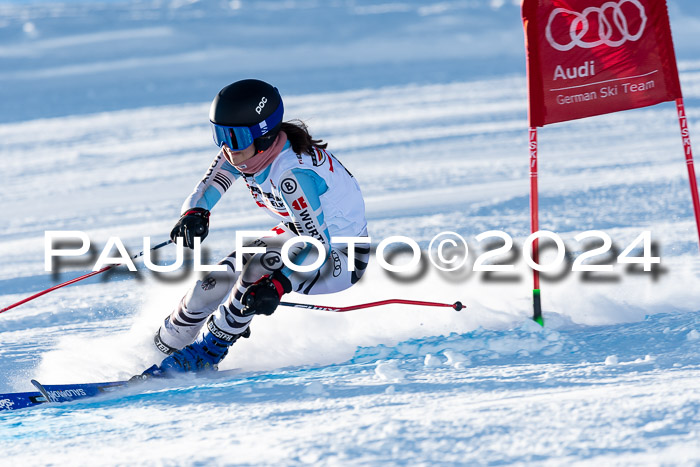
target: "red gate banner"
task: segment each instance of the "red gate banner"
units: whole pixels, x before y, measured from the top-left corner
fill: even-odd
[[[523,0],[522,11],[526,40],[530,127],[538,127],[548,124],[652,105],[682,97],[665,0]]]

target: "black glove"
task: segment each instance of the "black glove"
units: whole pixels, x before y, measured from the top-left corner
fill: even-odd
[[[184,241],[184,246],[194,249],[194,237],[201,237],[202,242],[208,234],[210,212],[203,208],[192,208],[184,213],[180,218],[172,230],[170,236],[171,239],[174,243],[178,237],[182,237]]]
[[[263,277],[248,288],[240,301],[244,306],[240,313],[244,316],[250,316],[254,314],[258,314],[271,315],[275,310],[279,304],[283,294],[291,292],[292,286],[288,278],[278,271],[276,271],[271,275],[267,275]]]

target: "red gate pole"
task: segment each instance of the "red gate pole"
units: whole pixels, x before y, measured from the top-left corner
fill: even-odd
[[[679,121],[682,140],[686,161],[689,176],[690,186],[697,229],[699,242],[700,242],[700,202],[698,194],[698,189],[694,166],[690,136],[684,105],[683,98],[681,97],[676,99],[676,104]]]
[[[538,152],[537,131],[537,127],[530,127],[529,133],[530,171],[530,200],[531,232],[533,234],[539,230],[538,219],[538,179],[537,156]],[[533,268],[533,320],[544,326],[541,307],[539,272]],[[535,239],[532,244],[532,258],[535,263],[539,264],[539,258],[538,239]]]

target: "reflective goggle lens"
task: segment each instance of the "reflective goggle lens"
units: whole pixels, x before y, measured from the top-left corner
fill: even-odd
[[[242,150],[253,144],[253,135],[248,127],[230,127],[212,124],[214,142],[218,147],[222,147],[225,142],[231,150]]]

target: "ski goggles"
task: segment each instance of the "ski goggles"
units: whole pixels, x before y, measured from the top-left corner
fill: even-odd
[[[253,144],[254,140],[268,133],[269,130],[281,123],[283,115],[283,105],[281,101],[278,108],[266,119],[258,124],[249,127],[245,126],[231,126],[219,125],[212,122],[213,139],[216,145],[221,148],[225,144],[233,151],[243,150]]]

